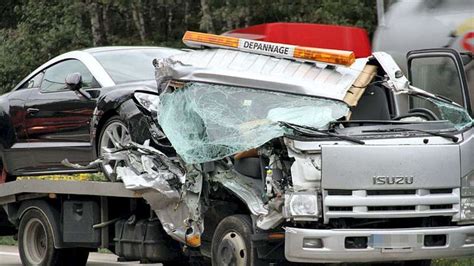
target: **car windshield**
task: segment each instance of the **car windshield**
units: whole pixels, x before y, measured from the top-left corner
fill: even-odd
[[[104,68],[116,84],[131,82],[135,81],[150,80],[154,80],[155,70],[152,61],[156,58],[164,58],[181,52],[180,50],[165,48],[137,48],[135,49],[124,49],[94,52],[92,54]]]
[[[338,101],[285,93],[248,88],[191,82],[171,93],[166,93],[161,96],[158,118],[160,125],[176,150],[187,163],[199,163],[221,159],[236,153],[260,146],[272,139],[291,133],[288,129],[280,125],[280,121],[309,127],[320,128],[326,127],[329,123],[345,116],[350,111],[345,103]]]
[[[406,117],[406,119],[402,119],[400,120],[410,121],[410,119],[415,119],[414,121],[420,122],[427,121],[423,114],[423,113],[433,120],[440,120],[449,121],[452,128],[459,130],[461,130],[473,124],[473,120],[465,109],[459,105],[450,102],[441,98],[433,98],[421,95],[410,95],[410,106],[412,107],[411,112],[412,116]],[[416,120],[417,114],[420,119]]]

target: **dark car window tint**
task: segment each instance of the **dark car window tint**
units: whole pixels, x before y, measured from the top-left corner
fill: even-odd
[[[67,60],[58,63],[46,69],[43,80],[41,84],[41,91],[45,92],[49,92],[58,91],[66,89],[65,83],[65,79],[68,74],[77,72],[82,75],[82,79],[83,87],[91,87],[91,85],[97,84],[92,75],[89,71],[84,64],[77,60]]]

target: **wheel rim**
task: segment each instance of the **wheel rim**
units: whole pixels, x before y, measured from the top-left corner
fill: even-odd
[[[24,232],[23,240],[23,244],[26,256],[28,260],[31,264],[36,265],[40,264],[46,257],[47,251],[48,238],[46,233],[46,229],[39,219],[33,218],[27,222]]]
[[[105,128],[100,140],[99,155],[105,159],[102,164],[102,168],[105,174],[109,177],[116,177],[116,173],[117,167],[122,166],[127,166],[127,161],[121,156],[117,152],[123,149],[124,146],[131,140],[129,131],[125,125],[120,122],[116,121],[111,123]]]
[[[232,266],[242,266],[246,265],[247,257],[247,251],[245,242],[242,236],[236,232],[231,231],[227,233],[223,238],[218,247],[218,255],[219,265]]]

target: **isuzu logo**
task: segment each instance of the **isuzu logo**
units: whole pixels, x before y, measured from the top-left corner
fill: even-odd
[[[376,185],[395,185],[399,184],[400,185],[413,184],[414,178],[413,176],[374,176],[373,179],[373,184]]]

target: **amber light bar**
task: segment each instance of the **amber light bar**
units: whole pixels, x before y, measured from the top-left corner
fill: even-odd
[[[187,31],[183,37],[183,42],[190,47],[198,47],[205,46],[221,48],[229,48],[252,53],[268,55],[281,58],[294,59],[305,61],[320,62],[349,66],[355,62],[355,54],[351,51],[327,49],[306,47],[259,41],[238,38],[211,34],[189,31]]]

